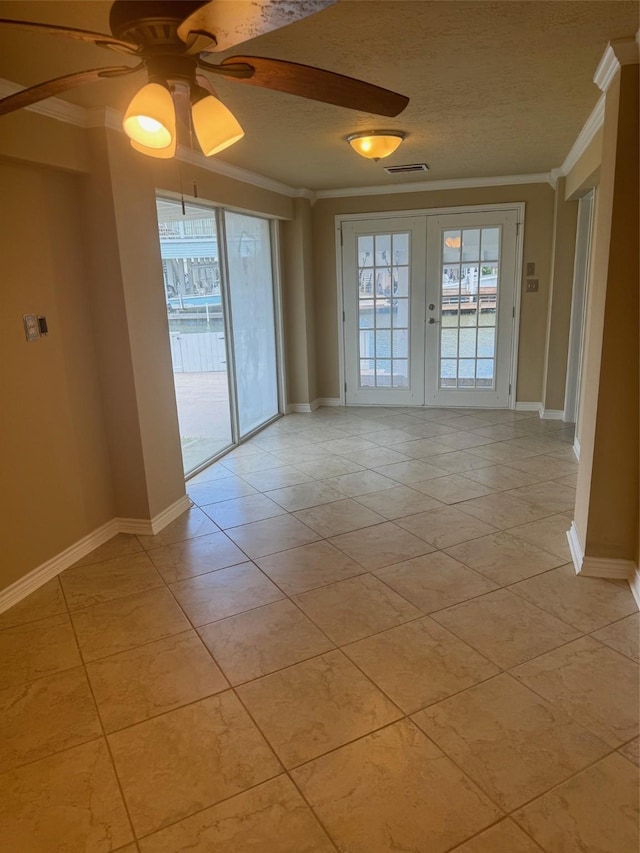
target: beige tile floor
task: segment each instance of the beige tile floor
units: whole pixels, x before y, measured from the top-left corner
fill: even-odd
[[[0,617],[0,847],[12,853],[331,853],[447,853],[638,853],[638,643],[640,615],[625,584],[575,577],[565,535],[572,516],[576,465],[571,452],[572,429],[564,423],[515,412],[377,408],[329,409],[282,419],[188,483],[194,508],[154,537],[117,536]]]

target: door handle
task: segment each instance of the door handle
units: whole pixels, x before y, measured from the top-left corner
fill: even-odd
[[[428,322],[430,325],[435,324],[441,322],[432,317],[431,316],[428,320]]]

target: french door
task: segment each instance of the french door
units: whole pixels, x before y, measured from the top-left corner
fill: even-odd
[[[512,210],[492,213],[455,214],[427,217],[428,242],[427,267],[426,401],[428,405],[498,408],[508,407],[511,372],[515,290],[517,213]]]
[[[424,401],[424,360],[423,355],[426,237],[423,223],[418,217],[349,222],[343,225],[344,303],[346,386],[348,404],[422,405]]]
[[[351,404],[418,405],[477,407],[508,407],[510,398],[515,297],[517,209],[351,221],[342,225],[342,246],[346,403]]]

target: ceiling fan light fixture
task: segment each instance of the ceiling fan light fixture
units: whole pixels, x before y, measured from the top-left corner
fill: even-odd
[[[159,159],[170,159],[174,157],[176,153],[176,141],[175,136],[171,143],[168,147],[162,149],[145,146],[139,143],[135,139],[130,139],[130,144],[133,149],[145,155]]]
[[[164,151],[173,147],[175,153],[176,129],[176,116],[172,96],[168,89],[160,84],[151,82],[142,87],[133,98],[128,107],[123,120],[123,129],[133,142],[137,143],[136,149],[148,154],[152,151]],[[151,156],[173,156],[173,154],[157,155]]]
[[[391,155],[400,145],[407,134],[401,131],[377,130],[351,134],[347,137],[347,141],[356,152],[363,157],[377,161]]]
[[[231,111],[217,98],[209,93],[192,104],[192,115],[194,130],[199,144],[205,156],[211,156],[222,151],[241,139],[244,135],[244,131]]]

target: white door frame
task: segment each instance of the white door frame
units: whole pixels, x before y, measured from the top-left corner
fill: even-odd
[[[339,374],[340,380],[340,405],[346,405],[346,394],[345,390],[346,374],[344,336],[344,309],[342,255],[342,223],[355,220],[368,220],[455,214],[456,213],[477,213],[497,211],[515,210],[517,214],[514,310],[513,327],[509,409],[516,409],[516,397],[521,300],[525,211],[525,202],[510,202],[502,204],[470,205],[434,208],[408,209],[393,211],[364,212],[351,214],[339,214],[335,216],[335,228],[337,305]]]

